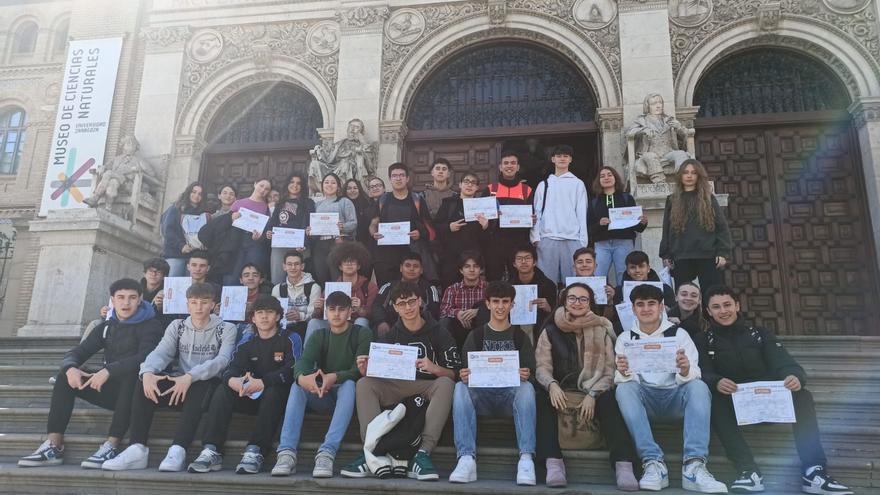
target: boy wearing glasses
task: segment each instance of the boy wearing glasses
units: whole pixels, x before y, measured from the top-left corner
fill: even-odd
[[[390,296],[399,318],[389,333],[379,340],[383,343],[415,346],[419,349],[419,357],[416,362],[417,372],[415,381],[378,378],[367,376],[369,356],[358,355],[357,360],[358,369],[364,377],[357,382],[356,405],[362,441],[365,437],[368,424],[381,412],[384,406],[392,406],[413,395],[420,395],[429,401],[419,449],[409,464],[408,477],[420,480],[436,480],[440,478],[433,465],[430,454],[439,439],[450,411],[455,380],[461,365],[458,349],[452,336],[435,321],[426,321],[421,314],[421,291],[417,285],[407,282],[402,282],[394,287]],[[370,474],[365,457],[363,455],[340,471],[343,476],[355,478],[365,477]]]
[[[476,252],[482,254],[482,247],[485,242],[484,237],[490,222],[482,215],[478,215],[475,221],[465,222],[464,217],[464,199],[475,198],[480,184],[479,178],[476,174],[469,172],[462,176],[460,183],[460,194],[454,194],[444,199],[435,217],[438,237],[441,245],[440,278],[442,287],[446,288],[462,279],[458,269],[458,261],[463,252]]]

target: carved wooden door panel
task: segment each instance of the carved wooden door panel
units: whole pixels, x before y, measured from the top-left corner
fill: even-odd
[[[497,165],[500,160],[501,141],[496,139],[477,139],[475,140],[434,141],[407,143],[404,162],[411,168],[413,176],[411,183],[415,190],[424,190],[425,186],[433,181],[430,172],[430,166],[435,159],[441,157],[449,160],[454,171],[458,172],[471,171],[477,173],[483,186],[490,180],[495,180],[497,173]],[[456,183],[460,176],[456,175]]]
[[[783,334],[852,334],[869,335],[878,333],[878,281],[863,178],[854,152],[849,124],[838,125],[795,125],[771,127],[700,129],[697,134],[697,156],[705,164],[718,192],[730,194],[728,213],[734,245],[733,265],[725,272],[726,281],[742,294],[743,311],[750,321]]]
[[[207,154],[203,163],[201,180],[205,185],[210,197],[214,198],[220,186],[227,183],[232,183],[237,187],[240,198],[251,194],[253,182],[261,178],[269,178],[276,189],[285,187],[285,182],[288,176],[295,171],[306,173],[309,157],[307,149],[267,152],[238,152]]]

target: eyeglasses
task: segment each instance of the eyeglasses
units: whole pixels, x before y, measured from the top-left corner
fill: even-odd
[[[371,184],[373,185],[369,185],[369,189],[380,189],[384,187],[384,185],[382,184]]]
[[[480,182],[477,180],[468,179],[464,179],[460,182],[463,184],[468,185],[476,185],[478,186]]]
[[[532,261],[534,257],[530,256],[516,256],[514,259],[515,262],[525,262]]]
[[[409,308],[416,307],[419,302],[419,298],[412,298],[407,300],[399,301],[395,302],[394,305],[399,308]]]
[[[568,295],[566,299],[567,303],[572,304],[577,303],[586,304],[590,303],[590,298],[587,296],[582,296],[580,297],[572,295]]]
[[[392,179],[404,179],[406,178],[406,174],[393,174],[389,176]]]

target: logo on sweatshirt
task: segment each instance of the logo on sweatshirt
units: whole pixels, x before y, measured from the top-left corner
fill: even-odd
[[[284,353],[282,352],[274,352],[274,361],[277,362],[282,362],[284,357]]]

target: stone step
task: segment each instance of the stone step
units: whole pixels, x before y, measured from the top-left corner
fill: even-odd
[[[121,483],[163,483],[166,490],[184,493],[188,490],[216,493],[228,493],[229,487],[216,491],[202,484],[224,474],[193,475],[159,473],[156,469],[170,443],[167,439],[155,439],[150,442],[150,468],[142,471],[111,474],[108,478]],[[605,451],[565,451],[564,455],[572,493],[607,493],[603,491],[593,492],[591,486],[581,488],[579,484],[594,483],[602,485],[613,484],[613,474]],[[44,436],[33,434],[11,434],[0,436],[0,478],[5,488],[21,482],[13,480],[66,471],[49,468],[27,469],[6,466],[13,464],[20,452],[30,452],[39,444]],[[798,489],[800,470],[799,462],[793,455],[757,458],[764,474],[769,493],[784,493]],[[515,449],[481,448],[477,451],[480,479],[485,480],[504,480],[511,485],[502,488],[516,494],[513,484],[517,455]],[[830,458],[829,469],[838,479],[854,487],[871,487],[874,465],[871,461],[836,456]],[[354,459],[360,452],[360,445],[344,443],[337,457],[336,468],[337,477],[327,481],[310,480],[309,490],[303,487],[303,491],[320,493],[324,483],[344,483],[344,486],[331,485],[336,493],[369,493],[362,480],[343,480],[338,474],[339,468]],[[90,455],[103,439],[97,436],[67,436],[65,454],[67,463],[76,466],[80,460]],[[478,485],[455,486],[445,482],[422,484],[411,481],[396,489],[392,493],[417,490],[421,493],[466,493]],[[432,457],[444,481],[455,464],[455,453],[451,447],[440,446],[433,452]],[[302,444],[299,454],[298,476],[286,482],[292,484],[310,473],[317,443]],[[243,452],[244,442],[227,442],[223,473],[230,473]],[[729,481],[734,475],[732,468],[726,460],[719,457],[710,459],[710,467],[719,479]],[[247,478],[247,493],[268,493],[259,487],[266,483],[274,483],[266,472]],[[680,487],[680,454],[667,453],[672,487]],[[108,473],[99,476],[91,471],[79,471],[68,476],[82,480],[98,477],[103,480]],[[94,480],[73,493],[101,493],[89,489],[102,484],[99,480]],[[199,448],[194,446],[189,449],[187,458],[190,462],[198,454]],[[268,470],[275,462],[271,455],[263,466]],[[529,489],[528,493],[539,493],[543,487]],[[150,485],[151,491],[159,491],[159,485]],[[127,486],[134,490],[138,485],[129,484],[118,487]]]

